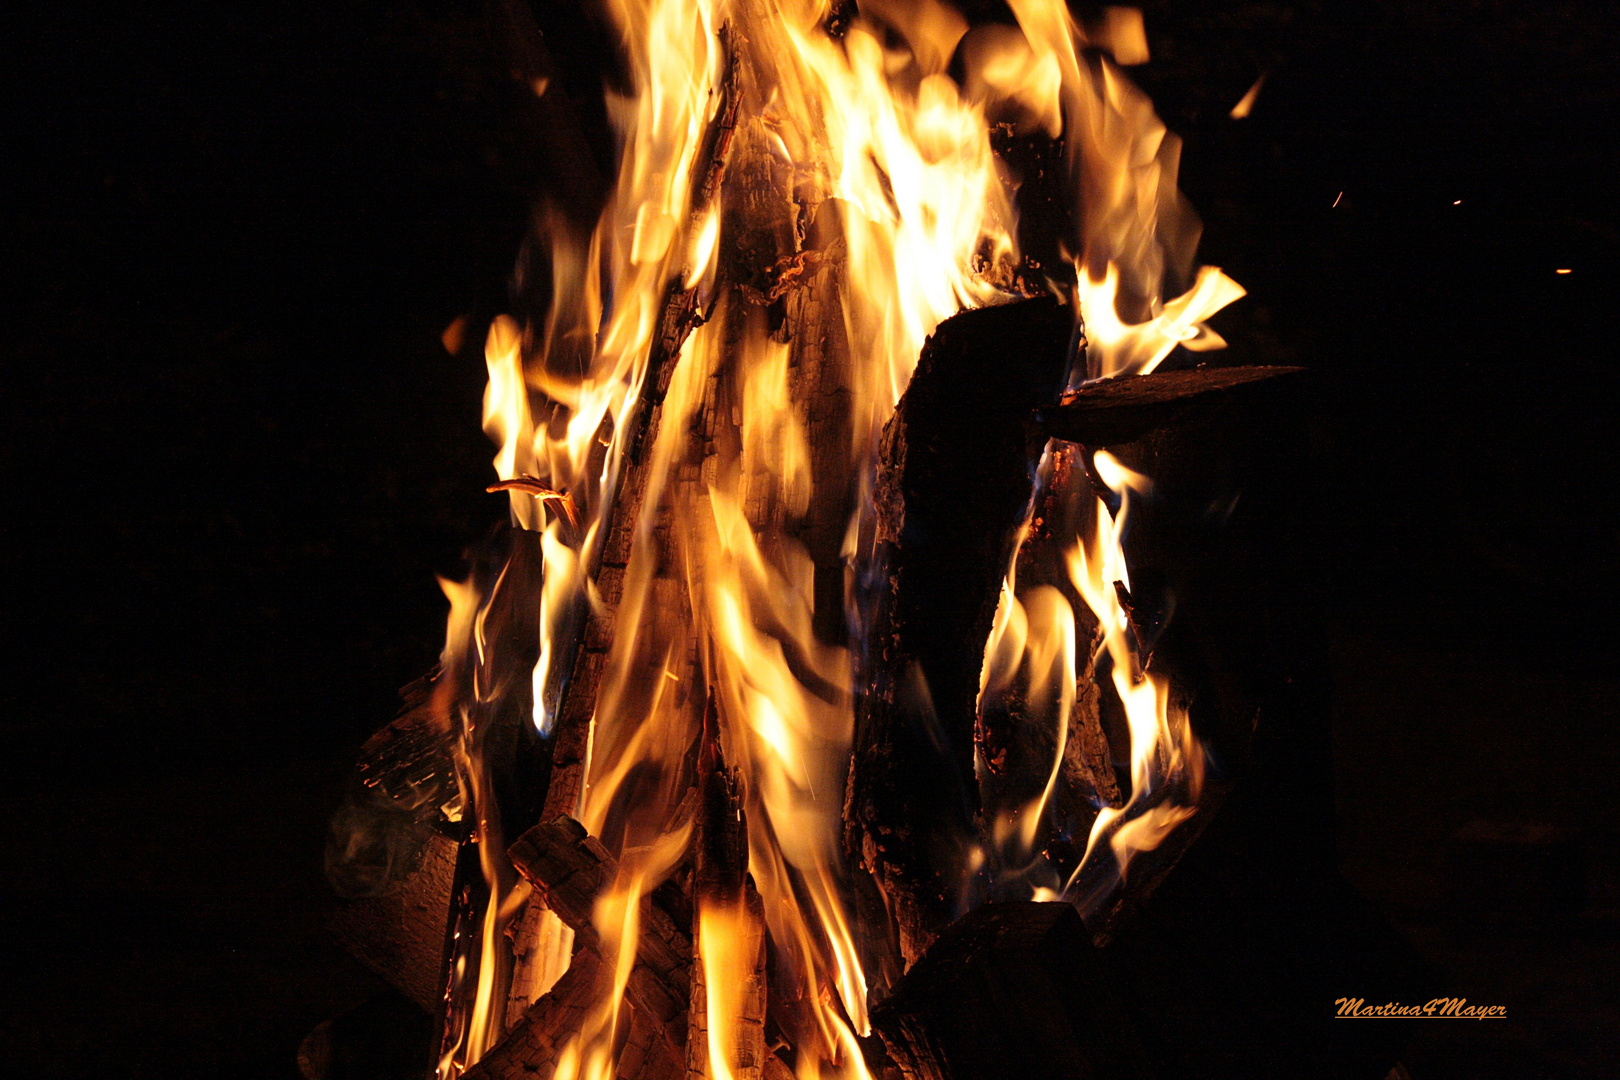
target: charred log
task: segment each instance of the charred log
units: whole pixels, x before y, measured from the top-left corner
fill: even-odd
[[[671,1051],[664,1036],[664,1025],[641,1010],[632,1003],[626,1002],[625,1032],[616,1054],[616,1080],[679,1080],[685,1073],[684,1058]]]
[[[846,843],[878,883],[892,912],[899,951],[912,964],[959,909],[964,861],[978,803],[973,768],[975,708],[983,652],[1002,581],[1031,492],[1031,466],[1046,437],[1031,421],[1036,409],[1057,399],[1066,368],[1073,323],[1068,310],[1052,299],[1038,299],[964,313],[943,323],[925,346],[909,387],[884,432],[877,491],[879,598],[857,709],[854,754],[845,812]]]

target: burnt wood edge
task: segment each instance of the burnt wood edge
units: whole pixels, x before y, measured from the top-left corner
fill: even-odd
[[[1301,373],[1308,369],[1288,366],[1241,366],[1221,368],[1202,368],[1113,377],[1089,383],[1069,393],[1057,405],[1036,411],[1036,421],[1051,437],[1095,447],[1124,444],[1221,403],[1243,388]]]

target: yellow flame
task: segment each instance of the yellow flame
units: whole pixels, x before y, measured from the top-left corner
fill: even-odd
[[[867,1031],[866,987],[843,897],[840,833],[844,764],[854,725],[849,650],[821,642],[815,633],[815,565],[803,545],[781,533],[783,522],[802,520],[822,494],[806,417],[807,400],[793,347],[771,336],[764,319],[721,297],[709,323],[691,334],[674,372],[652,456],[638,542],[653,542],[654,508],[666,504],[682,526],[671,539],[692,620],[688,628],[647,620],[667,601],[652,556],[633,554],[597,708],[596,759],[581,816],[588,828],[601,828],[628,778],[681,760],[694,723],[684,658],[695,654],[717,713],[727,762],[741,774],[751,873],[762,896],[765,925],[785,969],[799,980],[816,1037],[795,1049],[800,1077],[865,1076],[854,1033]],[[927,334],[962,307],[1004,298],[983,272],[1013,261],[1010,202],[995,165],[983,112],[942,71],[967,23],[945,6],[872,8],[840,43],[817,30],[817,12],[790,4],[717,7],[698,20],[708,27],[732,21],[748,85],[768,84],[765,112],[741,132],[731,168],[744,169],[762,153],[837,214],[822,227],[838,235],[846,283],[839,297],[850,350],[848,444],[835,448],[864,476],[873,468],[877,436],[903,390]],[[690,288],[713,276],[720,215],[644,203],[623,227],[630,240],[629,272],[667,251],[689,252],[680,268],[666,258],[662,276],[614,279],[621,309],[640,306],[649,329],[671,267]],[[682,478],[690,426],[716,409],[715,382],[732,387],[734,450],[705,462],[701,486]],[[667,189],[690,182],[679,168],[644,168],[638,156],[649,106],[641,97],[621,175],[653,177]],[[664,4],[620,8],[626,27],[662,25]],[[711,1012],[729,1013],[732,980],[709,982]],[[712,935],[703,960],[729,971],[728,960]],[[602,350],[619,349],[626,328],[604,333]],[[884,16],[906,44],[898,48],[874,20]],[[681,793],[666,786],[654,800],[672,806]],[[857,499],[852,534],[872,506]],[[664,672],[649,683],[638,672]]]
[[[487,889],[484,911],[477,922],[478,932],[476,980],[457,1017],[458,1025],[439,1060],[437,1075],[448,1080],[479,1059],[500,1035],[507,1004],[503,996],[506,971],[505,932],[528,898],[528,886],[519,884],[503,856],[504,838],[490,778],[482,754],[484,732],[480,731],[475,711],[488,704],[501,692],[493,672],[500,660],[490,654],[488,619],[491,602],[507,578],[504,567],[486,596],[471,580],[461,584],[440,578],[439,583],[451,605],[441,659],[442,673],[435,691],[437,706],[453,715],[455,736],[451,749],[462,808],[472,814],[472,836]],[[472,952],[463,946],[456,957],[457,982],[466,978]]]
[[[762,976],[762,929],[753,925],[745,904],[704,905],[700,911],[697,941],[698,961],[702,964],[706,1001],[709,1076],[714,1080],[733,1080],[739,1069],[747,1064],[740,1059],[735,1021],[750,1019],[763,1023],[763,1015],[749,1016],[755,1003],[747,1000],[750,991]]]
[[[1095,377],[1151,370],[1177,346],[1219,348],[1204,320],[1243,292],[1216,269],[1190,270],[1198,225],[1174,188],[1180,147],[1117,67],[1148,58],[1140,13],[1110,8],[1088,38],[1058,0],[1011,0],[1019,27],[975,27],[942,0],[868,1],[840,41],[824,32],[825,5],[811,0],[604,0],[622,38],[631,91],[607,99],[621,152],[615,187],[589,236],[555,213],[542,219],[554,292],[543,328],[497,319],[486,342],[485,428],[499,446],[494,469],[569,495],[577,524],[521,490],[510,493],[514,524],[542,533],[539,660],[531,676],[536,726],[549,733],[568,648],[584,610],[605,605],[593,582],[625,473],[634,410],[645,397],[664,303],[672,284],[697,293],[707,317],[680,349],[645,464],[645,492],[633,546],[598,694],[578,817],[597,836],[614,822],[622,872],[594,913],[613,984],[563,1055],[556,1075],[606,1080],[644,895],[668,874],[686,845],[690,821],[672,822],[701,714],[712,705],[727,763],[738,770],[752,874],[779,969],[798,985],[811,1032],[794,1051],[799,1080],[866,1074],[856,1037],[870,1028],[839,850],[844,769],[853,729],[851,650],[817,635],[817,565],[803,537],[820,515],[841,514],[847,589],[870,556],[876,447],[929,333],[961,308],[1002,302],[1017,257],[1011,196],[991,148],[991,122],[1065,135],[1081,224],[1073,240],[1077,318],[1084,315]],[[837,270],[817,286],[816,303],[836,305],[830,322],[790,306],[786,334],[723,279],[729,205],[692,205],[704,138],[720,107],[729,55],[737,56],[744,102],[730,169],[778,184],[789,233],[818,242]],[[1110,842],[1142,847],[1176,810],[1133,804],[1197,763],[1187,727],[1169,716],[1166,687],[1132,670],[1113,580],[1127,581],[1122,554],[1098,514],[1098,529],[1070,559],[1076,587],[1101,620],[1132,730],[1133,808]],[[1078,659],[1070,601],[1051,587],[1017,596],[1010,577],[987,652],[987,681],[1023,669],[1056,718],[1059,749],[1041,796],[996,826],[998,841],[1029,848],[1059,772]],[[698,918],[712,1039],[737,1019],[738,915],[704,908]],[[472,664],[474,701],[502,692],[512,681],[490,677],[482,600],[446,590],[453,602],[445,657]],[[514,893],[493,862],[486,943]],[[490,1001],[466,1061],[500,1034]],[[1145,480],[1098,461],[1116,491],[1144,490]],[[712,1045],[712,1076],[731,1075],[733,1061]],[[843,413],[821,430],[833,381]],[[811,360],[795,329],[828,350]],[[961,87],[946,73],[956,56],[966,65]]]
[[[1003,865],[1019,865],[1029,858],[1039,842],[1043,816],[1057,784],[1067,745],[1069,721],[1076,700],[1078,664],[1074,611],[1062,593],[1050,586],[1039,586],[1020,597],[1016,578],[1017,552],[1027,534],[1027,522],[1014,547],[1014,557],[1004,580],[986,646],[977,705],[982,711],[987,695],[1004,691],[1022,673],[1026,679],[1026,706],[1031,717],[1047,717],[1053,723],[1055,734],[1052,762],[1042,791],[1025,805],[1001,811],[992,825],[991,841],[999,848]]]
[[[1095,453],[1098,476],[1121,500],[1120,512],[1111,518],[1105,503],[1097,499],[1094,532],[1071,549],[1067,558],[1071,582],[1098,619],[1102,638],[1100,647],[1111,660],[1111,682],[1124,708],[1130,740],[1131,795],[1124,808],[1103,807],[1093,825],[1085,857],[1069,881],[1074,884],[1099,841],[1107,838],[1123,875],[1133,854],[1156,847],[1176,824],[1192,815],[1203,777],[1203,753],[1192,734],[1184,712],[1171,706],[1169,682],[1161,675],[1143,671],[1129,641],[1130,622],[1113,582],[1130,586],[1122,542],[1132,493],[1142,494],[1151,489],[1151,482],[1103,450]],[[1165,798],[1165,787],[1178,780],[1187,782],[1188,803]]]
[[[1126,323],[1119,314],[1119,274],[1115,263],[1108,262],[1101,282],[1082,272],[1077,283],[1078,304],[1085,319],[1088,354],[1097,377],[1150,373],[1179,345],[1195,352],[1225,348],[1225,341],[1202,321],[1245,294],[1245,289],[1214,267],[1200,267],[1193,289],[1167,304],[1159,304],[1149,320],[1138,323]]]
[[[1179,343],[1194,349],[1219,348],[1224,343],[1200,323],[1244,293],[1241,287],[1214,268],[1201,268],[1191,289],[1178,296],[1168,291],[1188,278],[1201,225],[1177,189],[1181,141],[1165,129],[1148,99],[1109,58],[1081,55],[1081,47],[1094,44],[1112,51],[1119,64],[1146,59],[1146,45],[1139,15],[1112,8],[1094,40],[1076,24],[1064,5],[1047,0],[1009,0],[1023,32],[1036,57],[1051,58],[1059,70],[1067,153],[1081,217],[1077,249],[1073,254],[1077,277],[1077,314],[1086,320],[1092,378],[1150,370]]]

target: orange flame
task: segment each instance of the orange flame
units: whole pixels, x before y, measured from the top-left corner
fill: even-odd
[[[545,326],[528,332],[504,317],[489,329],[484,420],[516,526],[541,533],[540,644],[532,684],[536,728],[551,732],[571,644],[586,610],[607,611],[594,581],[626,470],[637,405],[646,400],[665,299],[672,285],[695,292],[705,317],[674,359],[655,440],[644,450],[645,492],[617,607],[589,741],[586,783],[573,812],[594,835],[613,835],[622,872],[595,912],[613,984],[564,1054],[556,1075],[608,1080],[621,997],[634,958],[641,898],[673,871],[687,845],[691,820],[675,820],[701,712],[712,700],[726,762],[738,770],[751,873],[776,961],[805,1011],[794,1054],[799,1079],[867,1076],[856,1039],[867,1032],[866,978],[858,961],[839,847],[844,774],[853,727],[851,650],[818,632],[818,557],[804,538],[812,522],[833,516],[848,584],[869,560],[877,445],[929,334],[958,309],[1001,302],[1017,258],[1012,197],[991,148],[991,118],[1064,138],[1081,217],[1073,247],[1076,317],[1084,316],[1094,377],[1150,371],[1178,345],[1204,350],[1224,344],[1203,322],[1243,291],[1215,268],[1190,269],[1199,226],[1174,187],[1180,147],[1117,66],[1148,58],[1140,13],[1111,8],[1089,38],[1058,0],[1010,0],[1019,27],[971,27],[942,0],[870,0],[840,40],[824,32],[825,4],[810,0],[604,0],[624,42],[633,91],[607,100],[621,146],[617,183],[589,237],[555,214],[545,221],[554,294]],[[780,216],[800,243],[818,231],[836,269],[808,286],[833,319],[788,296],[785,334],[741,288],[723,288],[728,206],[692,204],[704,138],[720,107],[729,49],[736,53],[746,103],[730,168],[780,185]],[[1097,821],[1124,865],[1130,851],[1152,845],[1185,808],[1144,801],[1175,777],[1198,774],[1202,757],[1160,680],[1133,670],[1113,581],[1128,581],[1118,543],[1124,512],[1112,527],[1076,544],[1070,563],[1075,588],[1099,617],[1132,733],[1132,804]],[[1078,644],[1070,601],[1052,587],[1018,597],[1010,574],[987,653],[986,684],[1027,663],[1035,693],[1065,719],[1075,699]],[[699,958],[706,974],[711,1076],[734,1075],[723,1032],[739,1020],[744,916],[712,905],[698,910]],[[450,1077],[500,1037],[493,948],[523,893],[491,842],[483,845],[490,896],[471,1034],[440,1074]],[[445,585],[452,604],[445,659],[472,671],[471,701],[507,691],[491,676],[483,622],[490,604],[467,587]],[[1060,721],[1057,760],[1036,804],[995,824],[996,839],[1031,847],[1063,755]],[[554,918],[546,923],[542,991],[566,968],[571,936]],[[808,407],[836,378],[844,409],[830,437]],[[1105,481],[1123,496],[1146,482],[1100,454]],[[475,789],[484,774],[464,715],[462,774]],[[961,86],[946,72],[956,55],[967,65]]]
[[[1131,796],[1123,808],[1102,807],[1091,832],[1085,857],[1069,879],[1073,888],[1100,840],[1107,839],[1123,876],[1133,854],[1156,847],[1174,826],[1192,815],[1203,780],[1203,752],[1194,738],[1184,712],[1171,706],[1169,682],[1162,676],[1142,670],[1128,638],[1130,623],[1113,583],[1119,582],[1129,589],[1129,577],[1121,542],[1132,496],[1149,493],[1152,481],[1127,467],[1105,451],[1095,453],[1097,471],[1104,484],[1121,499],[1121,508],[1108,527],[1108,507],[1098,499],[1095,532],[1072,548],[1068,558],[1071,582],[1100,621],[1102,640],[1100,646],[1112,662],[1112,684],[1124,707],[1131,743]],[[1167,786],[1185,781],[1189,801],[1164,798]]]

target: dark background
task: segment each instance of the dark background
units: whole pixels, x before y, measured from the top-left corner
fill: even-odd
[[[228,1],[200,11],[56,5],[0,17],[5,73],[3,485],[5,703],[0,871],[0,1054],[16,1076],[296,1077],[295,1046],[316,1023],[386,992],[324,937],[323,828],[359,742],[393,714],[394,692],[435,660],[444,616],[433,573],[456,573],[459,552],[504,514],[482,491],[491,451],[478,429],[482,362],[446,355],[439,334],[457,315],[498,311],[542,166],[482,5],[424,0],[250,6]],[[1342,867],[1444,974],[1449,993],[1509,1008],[1506,1024],[1423,1024],[1407,1061],[1415,1078],[1607,1076],[1620,1052],[1616,606],[1615,320],[1620,16],[1607,4],[1377,0],[1360,4],[1147,4],[1152,63],[1134,72],[1186,143],[1181,183],[1207,221],[1202,260],[1224,266],[1251,294],[1218,322],[1239,361],[1306,363],[1318,373],[1307,454],[1317,481],[1298,524],[1298,546],[1323,586],[1333,654],[1335,775]],[[568,39],[576,14],[542,5],[553,48],[583,94],[592,57]],[[1269,78],[1249,120],[1225,115],[1261,71]],[[1460,847],[1458,829],[1551,842]],[[1559,892],[1547,867],[1582,870],[1579,887]]]

